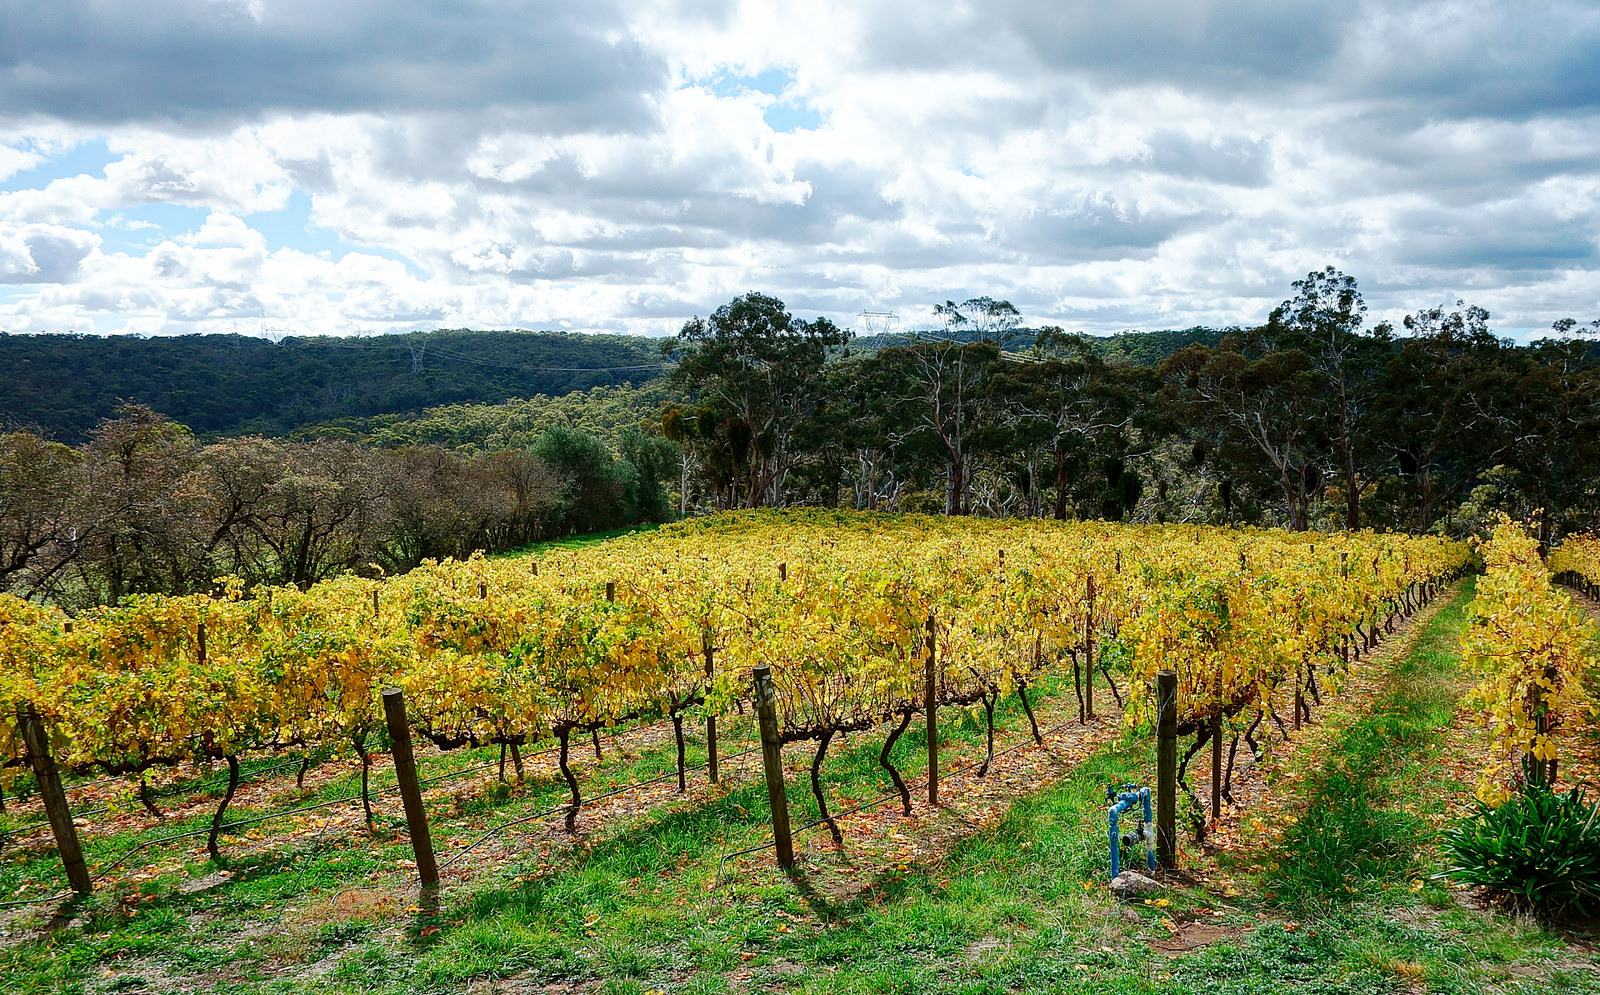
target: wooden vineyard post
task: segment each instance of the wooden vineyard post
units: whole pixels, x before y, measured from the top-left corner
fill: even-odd
[[[719,771],[716,715],[708,710],[706,721],[708,757],[708,774],[710,783],[715,784],[719,783]],[[703,640],[707,690],[709,693],[714,671],[714,647],[709,634]]]
[[[607,582],[605,586],[605,597],[608,602],[615,602],[615,591],[616,587],[615,582]]]
[[[1294,717],[1293,726],[1297,732],[1301,730],[1302,726],[1303,695],[1302,688],[1302,667],[1297,664],[1296,675],[1296,687],[1294,699]]]
[[[418,873],[422,886],[426,889],[438,887],[439,875],[420,787],[402,690],[392,687],[381,693],[397,777]]]
[[[1087,668],[1086,666],[1084,694],[1086,719],[1094,719],[1093,692],[1093,676],[1095,668],[1094,621],[1096,590],[1094,577],[1091,573],[1087,579],[1086,653]]]
[[[207,639],[206,626],[204,621],[200,621],[197,625],[197,661],[199,666],[203,668],[206,664],[207,652]]]
[[[938,804],[938,751],[936,681],[936,617],[930,612],[926,622],[926,654],[924,699],[926,726],[926,740],[928,759],[928,804],[935,808]]]
[[[1157,676],[1157,695],[1158,717],[1156,826],[1157,832],[1157,860],[1161,868],[1176,868],[1176,831],[1175,822],[1176,800],[1177,736],[1177,676],[1175,670],[1161,670]]]
[[[23,705],[18,712],[19,723],[59,853],[71,887],[80,896],[90,895],[94,887],[87,869],[69,807],[41,720],[32,705]]]
[[[772,816],[775,849],[779,865],[786,870],[793,867],[794,859],[781,754],[781,745],[776,716],[775,695],[768,666],[753,669],[755,692],[755,705],[759,724],[767,789]]]
[[[1222,796],[1222,749],[1221,745],[1222,717],[1219,713],[1212,718],[1211,736],[1212,740],[1211,801],[1211,816],[1213,821],[1220,820]]]
[[[379,617],[380,611],[379,605],[380,603],[380,597],[378,588],[374,587],[372,591],[372,612],[375,619]]]
[[[778,565],[778,574],[780,582],[786,582],[787,578],[787,564],[781,561]]]

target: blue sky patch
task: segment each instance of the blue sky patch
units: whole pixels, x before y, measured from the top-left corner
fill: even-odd
[[[209,213],[206,209],[163,203],[99,212],[96,219],[101,225],[95,230],[102,240],[102,251],[108,254],[123,253],[133,256],[141,256],[163,241],[197,230],[202,226]]]
[[[296,190],[291,192],[285,207],[279,210],[258,212],[245,215],[241,218],[246,224],[264,235],[269,251],[284,248],[290,248],[313,255],[327,251],[336,260],[354,249],[332,230],[316,225],[311,218],[311,199],[305,192]]]
[[[791,70],[777,68],[770,68],[753,75],[741,75],[724,72],[708,77],[691,80],[692,84],[704,88],[719,97],[732,98],[747,92],[759,92],[776,98],[775,102],[765,110],[763,117],[769,127],[778,132],[791,132],[817,129],[822,123],[822,115],[803,100],[791,94],[796,78]]]
[[[54,180],[86,174],[103,177],[106,165],[115,159],[105,140],[94,140],[81,143],[29,169],[22,170],[0,182],[0,191],[12,191],[28,189],[41,189]],[[29,143],[20,143],[12,147],[25,151],[39,152],[38,148]]]

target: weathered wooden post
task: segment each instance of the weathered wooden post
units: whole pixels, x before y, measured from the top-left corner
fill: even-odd
[[[938,806],[938,753],[936,667],[937,662],[936,621],[934,614],[930,613],[926,622],[926,648],[924,701],[926,725],[926,741],[928,760],[928,800],[930,806]]]
[[[755,694],[755,704],[761,736],[765,776],[772,818],[776,854],[779,865],[785,869],[793,867],[794,859],[781,755],[781,745],[776,714],[775,694],[768,667],[758,667],[753,670]]]
[[[1220,819],[1222,795],[1222,750],[1221,746],[1222,716],[1220,712],[1212,718],[1211,736],[1212,740],[1211,801],[1211,816],[1213,821]]]
[[[55,762],[49,750],[48,738],[40,718],[31,704],[24,704],[18,711],[19,724],[27,748],[40,793],[64,868],[71,886],[80,896],[90,895],[94,885],[85,864],[80,844]]]
[[[382,699],[398,782],[419,877],[423,888],[437,888],[439,876],[417,772],[402,689],[392,688],[382,692]]]
[[[1177,866],[1175,817],[1176,809],[1177,728],[1177,676],[1175,670],[1161,670],[1157,676],[1158,729],[1157,760],[1157,860],[1161,867],[1171,869]]]
[[[708,712],[706,720],[708,759],[708,774],[710,783],[715,784],[719,783],[719,767],[716,714]],[[707,691],[709,695],[714,673],[714,644],[708,632],[703,638],[703,645]]]
[[[1096,586],[1094,577],[1091,573],[1087,579],[1086,650],[1087,667],[1086,668],[1084,694],[1086,720],[1094,718],[1093,691],[1093,678],[1095,667],[1095,614]]]

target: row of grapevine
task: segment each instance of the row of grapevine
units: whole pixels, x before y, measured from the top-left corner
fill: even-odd
[[[1482,680],[1467,696],[1491,742],[1491,759],[1482,776],[1478,794],[1487,803],[1499,805],[1523,782],[1550,783],[1555,779],[1569,721],[1582,708],[1590,707],[1584,687],[1584,676],[1594,663],[1589,654],[1590,628],[1569,595],[1550,586],[1550,573],[1582,569],[1575,540],[1562,560],[1553,555],[1548,566],[1541,558],[1537,541],[1516,523],[1504,518],[1479,548],[1486,568],[1468,611],[1468,626],[1462,637],[1463,660]]]
[[[1581,590],[1592,599],[1600,600],[1600,536],[1588,534],[1568,537],[1550,553],[1548,560],[1549,571],[1555,580]]]
[[[23,704],[36,709],[52,734],[51,751],[66,768],[134,775],[154,767],[296,745],[349,744],[359,755],[383,723],[380,690],[400,686],[419,731],[440,746],[559,742],[564,770],[569,737],[636,719],[721,715],[746,694],[751,667],[772,668],[784,741],[817,740],[819,762],[833,734],[888,723],[899,729],[924,707],[924,677],[931,643],[937,705],[992,704],[1044,669],[1070,663],[1087,684],[1095,675],[1141,681],[1164,666],[1180,670],[1180,715],[1192,728],[1211,715],[1275,714],[1322,665],[1345,658],[1467,561],[1466,548],[1443,540],[1372,534],[1300,535],[1258,530],[843,515],[813,512],[730,515],[544,557],[436,563],[388,580],[342,577],[305,590],[224,585],[218,597],[137,597],[69,619],[55,610],[0,596],[0,776],[10,776],[26,758],[12,718]]]

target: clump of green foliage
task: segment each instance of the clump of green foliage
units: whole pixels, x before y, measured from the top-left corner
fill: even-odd
[[[1444,874],[1466,882],[1490,888],[1519,908],[1548,914],[1568,910],[1581,912],[1594,909],[1600,901],[1600,802],[1588,803],[1579,787],[1560,795],[1542,784],[1532,783],[1496,808],[1480,802],[1476,813],[1444,832],[1442,845],[1450,865]]]

